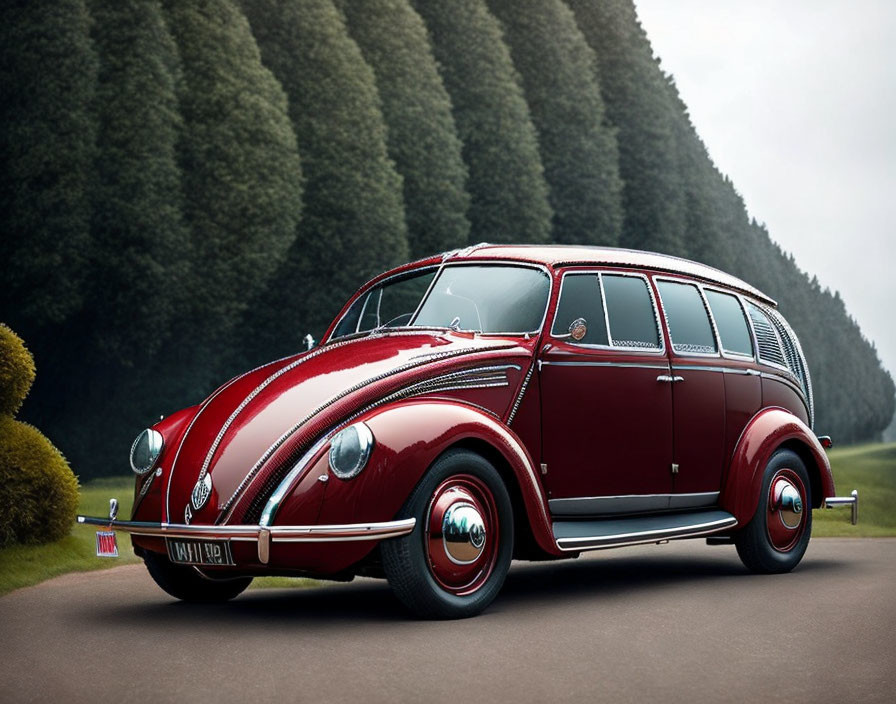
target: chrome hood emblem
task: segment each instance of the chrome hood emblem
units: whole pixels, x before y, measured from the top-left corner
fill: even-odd
[[[191,502],[194,509],[198,511],[206,504],[211,494],[212,486],[212,475],[203,470],[200,475],[191,493]]]

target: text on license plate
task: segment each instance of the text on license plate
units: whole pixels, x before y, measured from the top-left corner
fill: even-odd
[[[199,540],[167,539],[167,545],[169,557],[172,562],[183,564],[204,565],[235,565],[231,554],[229,542],[224,540]]]

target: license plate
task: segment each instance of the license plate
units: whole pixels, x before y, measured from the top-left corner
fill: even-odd
[[[235,565],[231,554],[229,542],[225,540],[201,540],[179,539],[167,539],[168,554],[171,561],[178,564],[201,565]]]
[[[96,531],[96,557],[119,557],[116,535],[114,531]]]

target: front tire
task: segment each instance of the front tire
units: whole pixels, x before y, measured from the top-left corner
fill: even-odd
[[[414,531],[407,536],[382,542],[381,549],[384,570],[390,585],[399,600],[418,616],[435,619],[465,618],[478,614],[492,602],[503,585],[513,555],[513,511],[507,489],[494,466],[480,455],[464,450],[453,450],[440,457],[432,466],[414,490],[400,513],[401,518],[415,517],[417,521]]]
[[[251,577],[217,580],[205,579],[191,567],[172,563],[167,557],[156,553],[148,552],[144,557],[145,564],[150,575],[160,588],[175,598],[190,602],[223,602],[234,598],[244,591],[252,581]]]
[[[807,548],[811,533],[812,511],[809,496],[809,478],[804,464],[797,454],[789,450],[779,450],[771,458],[765,468],[758,507],[752,519],[736,537],[735,542],[738,554],[744,564],[753,572],[769,574],[789,572],[800,562]]]

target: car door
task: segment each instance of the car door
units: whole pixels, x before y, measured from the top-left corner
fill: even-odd
[[[539,358],[542,411],[542,447],[544,480],[549,492],[551,512],[557,515],[592,515],[640,512],[667,508],[672,485],[672,385],[662,381],[670,372],[651,288],[645,276],[628,272],[575,271],[565,273],[550,334]],[[574,329],[577,340],[568,332],[572,322],[585,320]]]
[[[673,498],[669,507],[684,509],[716,504],[720,490],[724,459],[726,423],[725,370],[706,302],[698,285],[686,280],[656,277],[655,281],[670,338],[669,356],[673,378],[672,391],[674,422],[674,459],[675,465]]]

